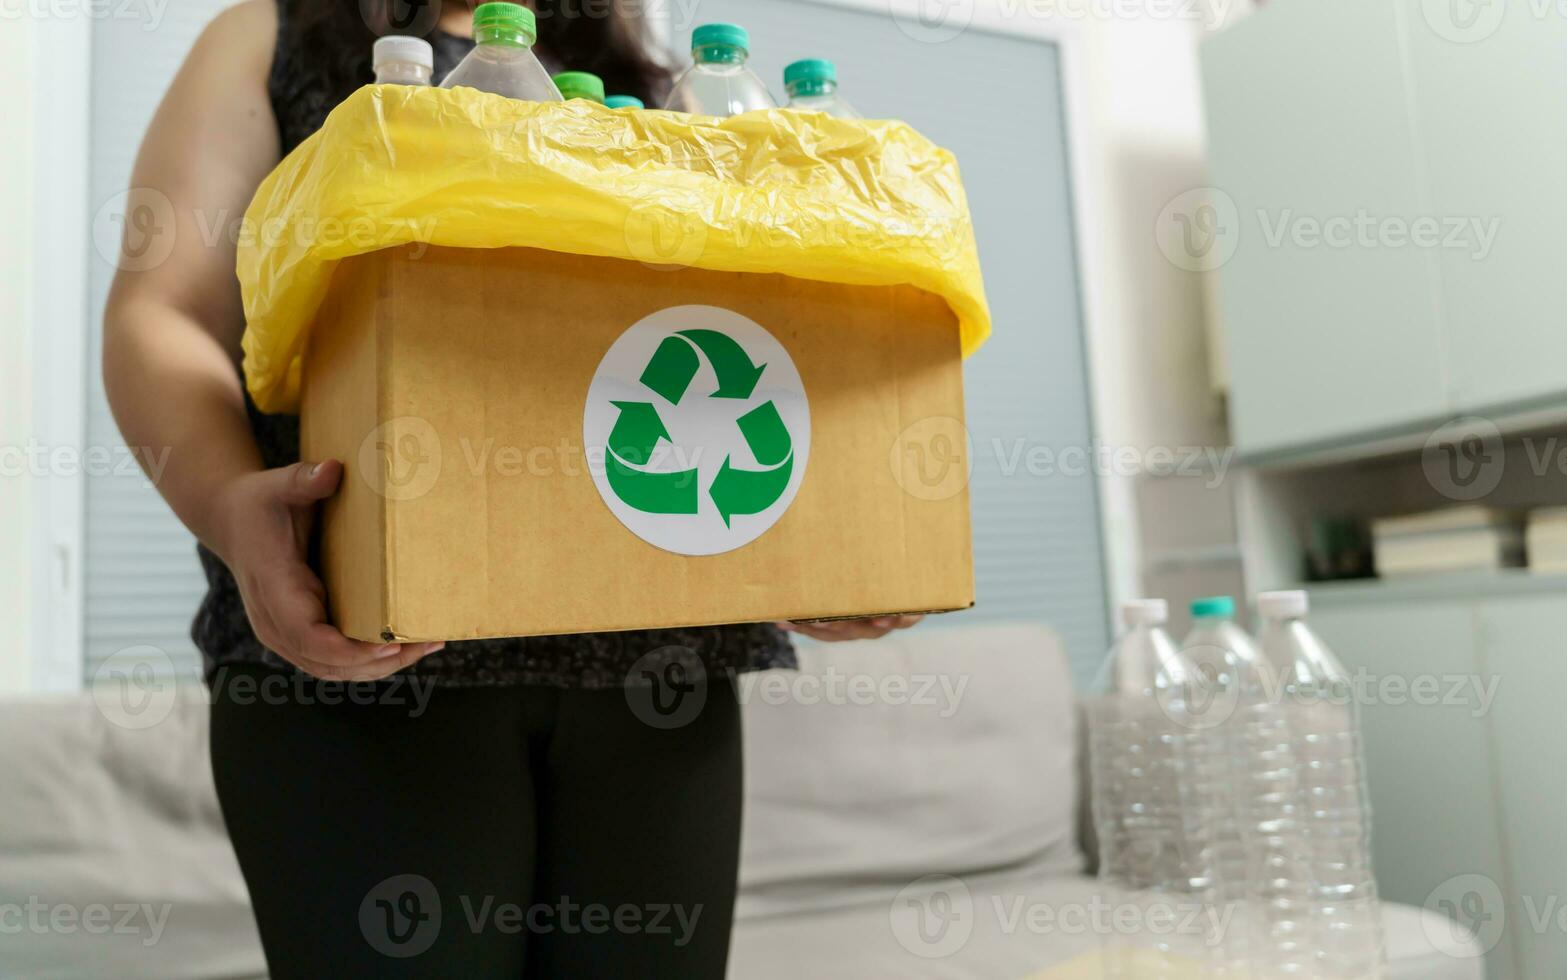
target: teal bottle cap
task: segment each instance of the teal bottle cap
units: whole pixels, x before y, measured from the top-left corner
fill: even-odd
[[[613,109],[626,108],[644,109],[645,105],[642,100],[634,96],[626,95],[609,95],[603,100],[606,106]]]
[[[1214,596],[1196,599],[1190,603],[1190,614],[1196,618],[1232,618],[1235,614],[1235,604],[1233,598],[1229,596]]]
[[[802,59],[791,63],[784,70],[784,83],[787,89],[801,82],[836,82],[836,70],[833,62],[823,59]]]
[[[692,50],[715,46],[734,47],[749,52],[749,40],[747,30],[737,25],[726,23],[710,23],[696,27],[692,35]]]

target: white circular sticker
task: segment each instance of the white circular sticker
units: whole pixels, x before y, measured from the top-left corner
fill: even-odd
[[[596,370],[584,409],[584,444],[594,464],[589,468],[602,498],[621,523],[640,538],[664,550],[687,555],[719,554],[750,543],[772,526],[791,505],[803,480],[810,447],[809,407],[801,378],[785,348],[759,324],[730,310],[703,305],[664,308],[634,324],[611,345]]]

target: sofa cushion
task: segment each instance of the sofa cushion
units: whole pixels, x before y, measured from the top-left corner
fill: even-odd
[[[92,696],[5,702],[0,709],[0,908],[7,916],[0,974],[19,977],[209,978],[262,976],[266,972],[246,891],[214,797],[207,742],[208,705],[197,696],[159,696],[151,706],[123,703],[107,686]]]
[[[923,874],[1000,868],[1072,873],[1083,865],[1076,839],[1077,808],[1074,693],[1059,640],[1051,630],[1035,625],[938,626],[931,624],[873,641],[800,645],[800,673],[774,672],[742,678],[747,793],[738,917],[743,918],[864,901]]]

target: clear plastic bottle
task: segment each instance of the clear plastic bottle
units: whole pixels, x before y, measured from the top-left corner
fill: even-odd
[[[1211,853],[1205,808],[1190,798],[1191,774],[1213,768],[1211,742],[1192,717],[1190,701],[1200,690],[1199,674],[1163,629],[1168,610],[1164,600],[1142,599],[1122,604],[1121,615],[1127,629],[1108,658],[1098,686],[1104,695],[1088,701],[1092,807],[1099,844],[1102,897],[1118,908],[1153,903],[1176,908],[1181,930],[1144,933],[1152,949],[1135,945],[1142,940],[1112,931],[1104,936],[1104,980],[1156,980],[1167,972],[1182,976],[1194,960],[1211,963],[1216,938],[1200,929],[1210,920],[1206,915],[1181,915],[1181,905],[1201,911],[1214,902],[1212,874],[1205,863]]]
[[[481,91],[527,101],[561,101],[561,94],[531,50],[536,37],[536,21],[533,11],[511,2],[491,2],[478,5],[473,14],[474,49],[443,79],[440,88],[470,87]]]
[[[376,84],[398,84],[418,86],[430,86],[434,63],[431,45],[422,38],[403,36],[385,36],[374,41],[372,58]]]
[[[1192,602],[1193,626],[1181,649],[1206,680],[1213,699],[1207,709],[1221,757],[1229,761],[1202,780],[1214,830],[1214,867],[1220,905],[1229,910],[1229,922],[1224,941],[1228,977],[1295,973],[1309,944],[1309,910],[1306,906],[1304,843],[1299,821],[1297,776],[1291,736],[1272,697],[1277,685],[1255,643],[1234,621],[1234,599],[1222,595]]]
[[[1280,680],[1279,701],[1293,737],[1306,856],[1307,896],[1312,919],[1311,940],[1312,962],[1296,974],[1327,980],[1377,980],[1384,975],[1384,950],[1378,896],[1370,858],[1370,813],[1366,795],[1364,759],[1350,677],[1341,663],[1303,621],[1309,605],[1304,591],[1266,592],[1258,595],[1258,610],[1265,623],[1257,639],[1264,658]]]
[[[692,35],[692,65],[675,80],[664,108],[694,113],[725,117],[753,110],[776,108],[776,103],[761,80],[746,66],[749,50],[749,34],[742,28],[734,24],[714,23],[697,26]]]
[[[617,94],[605,96],[604,104],[610,109],[630,108],[641,109],[645,108],[643,101],[635,96]]]
[[[784,71],[784,84],[789,97],[788,108],[810,111],[818,111],[837,118],[854,119],[863,118],[839,94],[835,64],[825,59],[802,59],[789,64]]]
[[[603,104],[605,100],[604,84],[598,76],[591,73],[578,71],[558,72],[552,79],[564,100],[579,98]]]

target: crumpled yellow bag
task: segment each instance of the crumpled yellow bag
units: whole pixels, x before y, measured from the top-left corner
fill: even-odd
[[[302,355],[337,261],[350,256],[408,243],[477,248],[520,246],[722,271],[777,272],[801,278],[860,285],[909,284],[945,298],[958,318],[965,357],[988,336],[990,325],[972,228],[955,159],[897,121],[849,122],[814,113],[773,110],[720,119],[655,111],[614,111],[586,101],[526,103],[473,91],[384,85],[363,87],[332,111],[323,128],[300,145],[261,184],[247,212],[236,263],[248,325],[242,342],[250,395],[264,412],[298,411]]]

